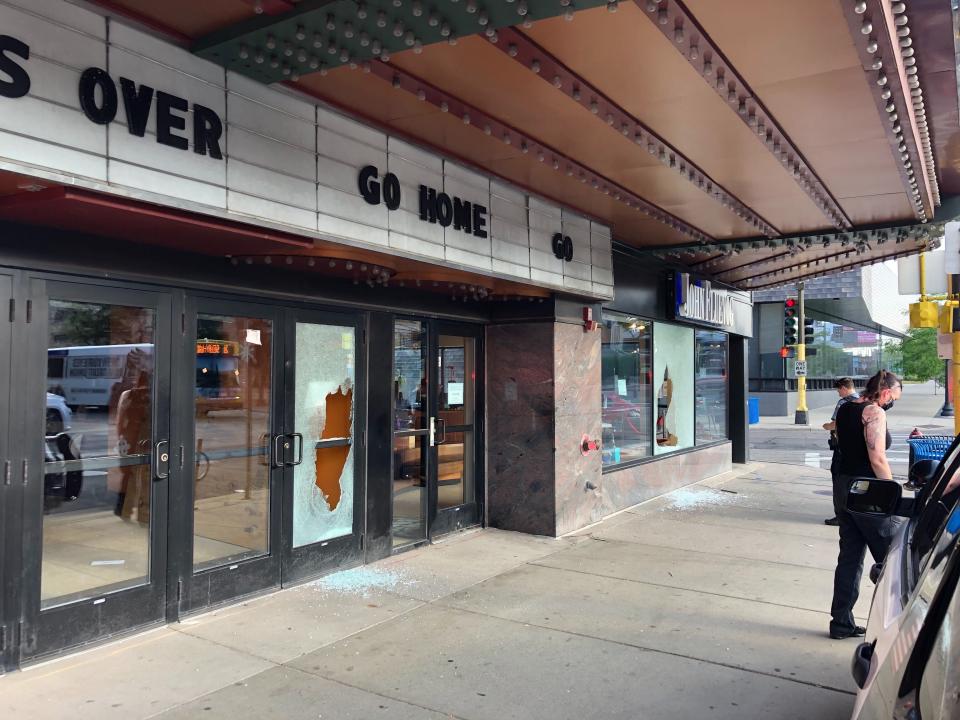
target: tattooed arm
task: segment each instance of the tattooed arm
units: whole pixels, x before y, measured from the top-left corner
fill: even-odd
[[[864,437],[871,465],[877,478],[892,479],[893,475],[886,457],[886,419],[885,412],[875,404],[871,403],[864,409],[862,417],[864,426]]]

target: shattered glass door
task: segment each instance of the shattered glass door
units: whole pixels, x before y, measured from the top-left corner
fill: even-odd
[[[355,327],[297,322],[295,334],[294,432],[293,505],[293,547],[300,547],[352,534],[354,519],[354,433]]]

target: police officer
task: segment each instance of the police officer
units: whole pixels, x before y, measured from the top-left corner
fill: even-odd
[[[834,516],[823,521],[828,526],[839,526],[839,515],[842,510],[842,505],[838,505],[838,497],[842,494],[838,489],[838,479],[837,470],[839,461],[836,434],[836,422],[837,414],[842,406],[849,402],[859,400],[860,396],[855,389],[853,380],[849,377],[844,377],[836,380],[834,386],[837,391],[839,398],[829,422],[823,424],[823,429],[829,432],[828,446],[833,451],[831,463],[831,473],[833,485]]]

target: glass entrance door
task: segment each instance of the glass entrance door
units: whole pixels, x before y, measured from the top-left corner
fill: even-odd
[[[171,472],[169,430],[170,295],[34,279],[30,280],[25,310],[28,324],[26,362],[30,369],[22,441],[28,455],[24,462],[22,561],[25,577],[22,602],[26,619],[21,637],[21,659],[33,659],[116,632],[161,620],[165,597],[167,480]]]
[[[357,443],[357,428],[363,428],[363,418],[357,410],[364,407],[357,370],[359,328],[355,317],[289,309],[285,319],[285,438],[292,446],[284,467],[284,518],[290,519],[285,527],[283,577],[285,583],[358,562],[361,558],[364,499],[360,468],[363,454]]]
[[[481,337],[477,327],[439,323],[436,330],[436,372],[432,386],[436,401],[436,432],[434,440],[435,482],[431,484],[431,503],[434,513],[431,519],[431,535],[438,535],[478,523],[481,517],[477,489],[477,478],[482,475],[482,460],[479,448],[478,435],[482,396],[477,392]]]
[[[394,326],[394,385],[393,514],[392,531],[394,548],[411,545],[456,529],[479,523],[482,516],[479,499],[482,474],[481,440],[482,396],[478,379],[482,377],[481,327],[422,320],[396,319]]]
[[[431,459],[431,448],[435,435],[435,419],[432,414],[432,400],[428,376],[429,338],[427,321],[398,319],[394,322],[393,361],[393,473],[392,534],[394,548],[415,544],[427,540],[427,490]]]
[[[191,540],[181,544],[179,562],[180,570],[179,612],[188,612],[280,584],[280,487],[283,465],[292,450],[289,438],[281,437],[282,377],[277,357],[283,346],[277,335],[278,312],[272,307],[202,298],[187,297],[185,345],[181,349],[178,377],[182,403],[177,417],[191,421],[182,439],[185,471],[174,502],[182,525],[178,534]]]

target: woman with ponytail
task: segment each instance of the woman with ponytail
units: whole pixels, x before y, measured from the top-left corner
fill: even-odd
[[[891,443],[885,414],[901,396],[902,383],[894,373],[882,369],[868,381],[860,402],[849,402],[837,412],[836,425],[839,458],[838,474],[844,494],[836,500],[839,507],[844,507],[851,480],[860,477],[893,479],[886,452]],[[878,564],[883,561],[901,519],[855,516],[845,511],[839,512],[839,556],[835,573],[833,601],[831,611],[830,638],[839,639],[865,635],[865,629],[854,622],[853,609],[858,597],[865,552],[867,547]]]

